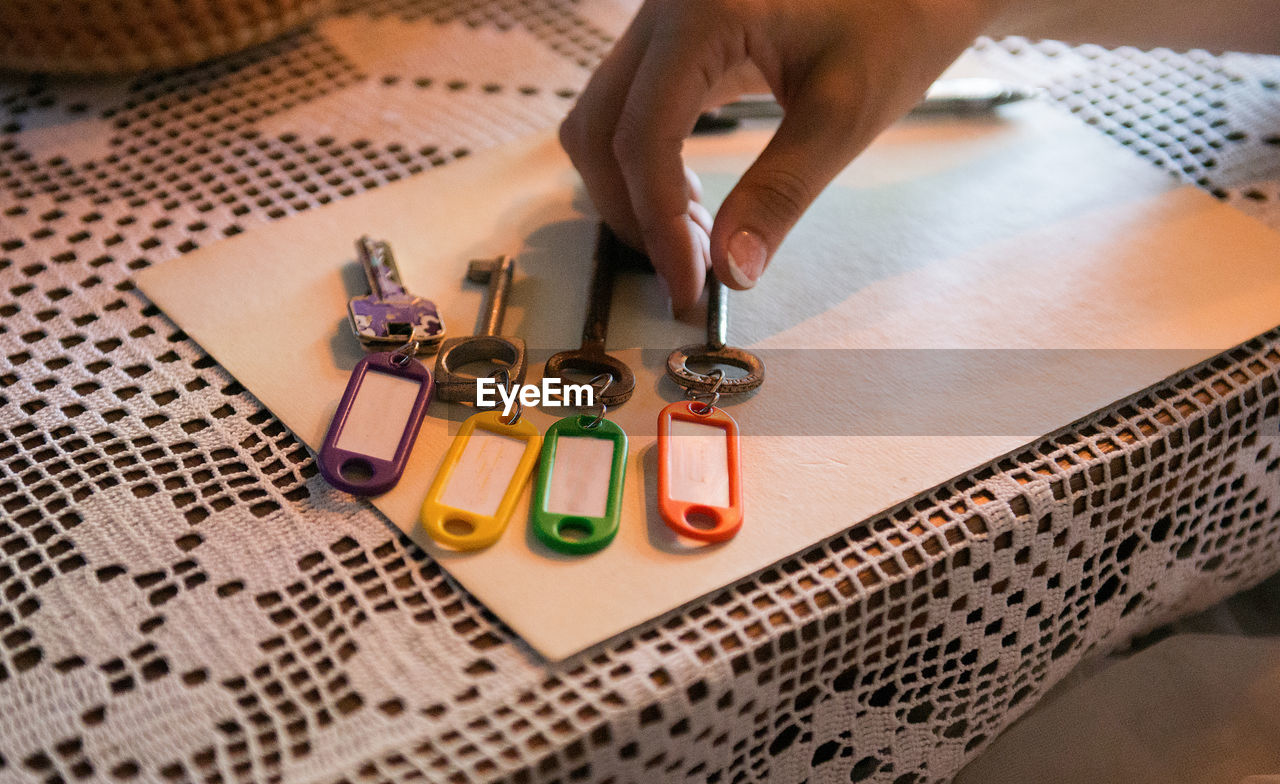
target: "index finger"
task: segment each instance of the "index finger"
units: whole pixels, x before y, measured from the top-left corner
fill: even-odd
[[[621,173],[610,147],[613,129],[625,103],[628,89],[642,60],[658,12],[657,3],[647,2],[640,9],[630,24],[593,73],[577,101],[560,126],[560,141],[581,175],[586,189],[602,218],[628,244],[641,247],[641,239]]]
[[[690,216],[691,203],[695,201],[682,159],[682,147],[717,80],[727,67],[723,54],[727,48],[714,39],[727,38],[725,27],[708,23],[707,17],[697,9],[665,17],[655,28],[627,96],[613,138],[613,150],[649,257],[668,285],[673,309],[678,312],[693,306],[701,292],[710,260],[705,230]]]

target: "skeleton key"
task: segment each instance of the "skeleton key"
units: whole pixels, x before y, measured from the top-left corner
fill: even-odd
[[[511,382],[517,385],[523,383],[526,371],[526,349],[524,341],[518,338],[499,335],[514,273],[515,260],[507,255],[491,260],[470,261],[467,274],[468,280],[480,283],[488,282],[488,308],[481,333],[473,337],[452,338],[444,342],[436,359],[435,378],[438,397],[452,402],[474,399],[477,377],[460,372],[460,368],[470,363],[488,360],[506,366]]]
[[[546,361],[543,377],[557,377],[563,379],[566,371],[575,371],[590,375],[609,374],[614,381],[600,397],[609,406],[617,406],[629,399],[635,388],[635,378],[630,368],[619,359],[605,352],[605,347],[615,271],[620,259],[635,257],[635,252],[626,247],[605,224],[601,222],[594,257],[594,270],[591,284],[589,305],[580,348],[555,354]]]
[[[667,361],[667,374],[677,384],[691,392],[709,392],[714,387],[722,394],[736,394],[751,391],[763,384],[765,373],[764,363],[754,354],[743,349],[726,345],[727,321],[727,288],[709,271],[708,276],[708,298],[707,339],[704,345],[688,345],[671,352]],[[744,376],[732,378],[697,372],[689,368],[689,362],[728,365],[746,371]]]
[[[444,338],[445,329],[434,302],[408,293],[401,282],[400,275],[389,246],[386,242],[363,236],[356,243],[359,258],[371,290],[371,295],[352,298],[349,302],[348,314],[353,329],[360,341],[368,347],[381,348],[403,345],[417,340],[420,350],[428,350],[437,346]]]

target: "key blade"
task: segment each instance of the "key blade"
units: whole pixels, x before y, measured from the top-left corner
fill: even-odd
[[[515,260],[509,256],[501,256],[495,263],[495,267],[489,276],[488,303],[481,334],[487,336],[495,336],[500,334],[514,274]]]
[[[508,297],[514,274],[515,260],[510,256],[504,255],[491,259],[478,259],[469,261],[466,277],[468,281],[488,285],[488,296],[486,308],[481,311],[482,321],[477,337],[492,337],[500,335]]]
[[[727,312],[727,287],[719,281],[714,272],[708,271],[707,277],[708,297],[707,328],[707,347],[718,351],[726,346],[728,317]]]
[[[366,276],[373,297],[381,300],[405,298],[409,296],[401,281],[399,272],[389,245],[386,241],[372,239],[366,235],[357,240],[356,245],[359,259]]]
[[[607,330],[612,301],[613,287],[616,266],[625,246],[605,223],[601,222],[598,229],[597,241],[593,256],[593,272],[590,285],[587,315],[582,334],[582,348],[594,347],[603,352],[606,344]]]

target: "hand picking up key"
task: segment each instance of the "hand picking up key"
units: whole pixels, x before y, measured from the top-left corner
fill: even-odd
[[[747,289],[755,284],[784,237],[825,186],[886,127],[912,107],[937,76],[967,47],[997,12],[999,0],[646,0],[627,30],[600,65],[560,129],[560,137],[603,218],[624,241],[646,252],[666,284],[677,315],[697,302],[709,267],[730,288]],[[774,137],[724,201],[715,220],[701,203],[700,183],[682,161],[682,146],[702,111],[761,88],[770,90],[786,113]]]

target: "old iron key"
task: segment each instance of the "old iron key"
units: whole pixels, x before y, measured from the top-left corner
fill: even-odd
[[[507,255],[496,259],[470,261],[466,279],[479,283],[488,283],[488,307],[481,332],[476,336],[449,339],[444,342],[438,355],[435,369],[436,393],[439,398],[450,401],[475,399],[477,376],[460,372],[460,368],[470,363],[482,361],[491,361],[505,366],[512,384],[517,385],[523,383],[526,371],[526,347],[523,339],[500,335],[502,324],[515,267],[515,260]]]
[[[608,374],[612,377],[612,382],[600,397],[607,406],[617,406],[629,399],[635,388],[635,378],[630,368],[619,359],[605,352],[605,346],[615,273],[620,260],[635,256],[635,252],[625,246],[605,224],[601,222],[594,257],[594,270],[591,284],[587,317],[583,330],[581,348],[558,353],[547,359],[543,376],[563,378],[567,371],[576,371],[589,376]]]
[[[714,273],[708,272],[708,300],[707,339],[704,345],[688,345],[671,352],[667,361],[667,374],[677,384],[689,391],[710,392],[719,383],[717,391],[722,394],[745,393],[758,387],[764,382],[765,370],[764,363],[754,354],[746,350],[726,345],[727,321],[727,288],[715,277]],[[745,371],[745,375],[732,378],[726,375],[722,380],[711,374],[700,373],[689,368],[689,362],[728,365]]]
[[[417,341],[419,351],[435,348],[444,338],[445,328],[434,303],[424,298],[412,295],[404,288],[390,248],[386,242],[363,236],[356,242],[358,256],[370,286],[371,294],[349,300],[348,315],[353,329],[360,341],[368,347],[383,348],[399,346]]]

